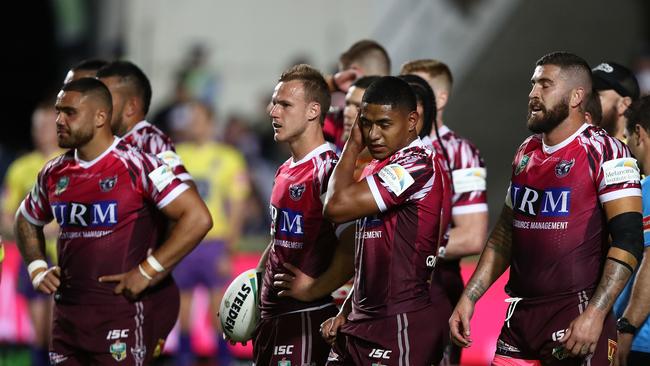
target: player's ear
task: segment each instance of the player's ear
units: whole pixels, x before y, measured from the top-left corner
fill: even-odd
[[[139,112],[140,108],[140,102],[138,98],[134,96],[132,96],[126,100],[124,107],[124,112],[127,118],[131,117]]]
[[[417,111],[411,111],[408,116],[408,131],[411,132],[417,129],[417,123],[419,119],[419,115]]]
[[[585,89],[582,87],[578,87],[576,88],[571,90],[569,103],[571,108],[575,108],[579,106],[582,103],[586,102],[585,97]]]
[[[111,114],[107,109],[103,108],[99,108],[96,110],[95,117],[95,126],[99,128],[103,127],[106,123],[110,123]]]
[[[320,103],[314,102],[310,102],[307,107],[307,118],[310,122],[316,119],[319,119],[321,112],[321,108]]]

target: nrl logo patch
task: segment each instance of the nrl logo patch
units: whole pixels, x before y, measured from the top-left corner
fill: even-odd
[[[126,344],[117,340],[115,343],[111,344],[109,350],[113,359],[114,359],[119,362],[124,360],[126,357]]]
[[[61,194],[63,192],[67,189],[69,182],[69,177],[65,176],[63,177],[61,177],[56,184],[56,186],[54,194],[57,195]]]
[[[304,182],[299,184],[294,184],[290,185],[289,189],[289,193],[292,200],[296,201],[300,200],[305,190],[305,186]]]
[[[99,185],[102,192],[107,192],[111,190],[115,187],[117,180],[117,176],[112,176],[114,177],[105,178],[101,180],[100,179]]]
[[[515,175],[518,175],[524,170],[530,159],[530,156],[528,155],[524,155],[520,161],[515,171]]]
[[[568,175],[575,162],[575,159],[570,160],[572,161],[564,160],[561,161],[556,165],[555,170],[555,174],[558,178],[562,178]]]

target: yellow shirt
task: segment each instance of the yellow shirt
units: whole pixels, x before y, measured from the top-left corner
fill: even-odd
[[[247,174],[247,167],[243,155],[238,151],[227,145],[215,142],[211,142],[200,146],[190,143],[183,143],[176,146],[177,153],[181,158],[186,168],[192,176],[200,195],[206,204],[211,214],[213,222],[213,228],[206,234],[206,239],[227,239],[230,233],[229,209],[232,203],[243,201],[248,197],[250,190]]]

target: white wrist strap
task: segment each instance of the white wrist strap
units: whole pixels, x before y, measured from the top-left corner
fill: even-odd
[[[138,268],[142,276],[146,278],[148,280],[152,280],[153,278],[148,274],[146,272],[142,266],[143,265],[138,265]]]
[[[49,273],[56,269],[54,266],[50,268],[37,274],[32,281],[32,284],[34,289],[38,289],[41,283],[47,275]],[[37,268],[41,268],[43,267],[39,267]]]
[[[47,270],[48,266],[47,262],[41,259],[39,259],[32,261],[28,266],[28,272],[31,278],[33,272],[38,269],[43,268]]]
[[[165,271],[165,269],[158,261],[153,255],[149,255],[146,260],[149,265],[157,272],[160,273]]]

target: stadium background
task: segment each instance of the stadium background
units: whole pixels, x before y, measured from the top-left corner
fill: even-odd
[[[394,73],[405,60],[434,57],[450,65],[456,82],[445,116],[446,124],[477,144],[488,166],[488,192],[492,225],[502,205],[513,151],[527,134],[525,123],[526,104],[534,62],[547,51],[566,50],[582,56],[593,66],[605,60],[617,61],[641,72],[650,57],[650,3],[642,0],[617,1],[591,0],[533,2],[522,0],[382,0],[276,1],[144,0],[39,0],[6,3],[2,25],[4,65],[2,96],[4,125],[0,140],[0,177],[13,159],[31,149],[29,130],[31,112],[38,100],[50,90],[57,90],[68,68],[85,57],[126,58],[141,66],[151,79],[154,93],[151,117],[172,101],[178,69],[191,68],[197,76],[192,85],[215,107],[221,139],[243,150],[254,178],[256,197],[240,247],[244,268],[266,243],[266,205],[275,167],[289,155],[285,149],[273,146],[270,123],[263,111],[280,72],[295,62],[308,62],[328,73],[335,72],[338,55],[358,39],[373,38],[385,46],[392,59]],[[22,313],[23,300],[12,295],[11,271],[16,251],[9,250],[0,291],[0,365],[5,354],[30,340],[29,323]],[[501,285],[488,298],[480,301],[475,321],[484,321],[486,325],[473,326],[474,331],[485,330],[485,336],[467,353],[464,364],[484,364],[491,355],[503,312]],[[470,274],[473,263],[469,259],[464,270]]]

